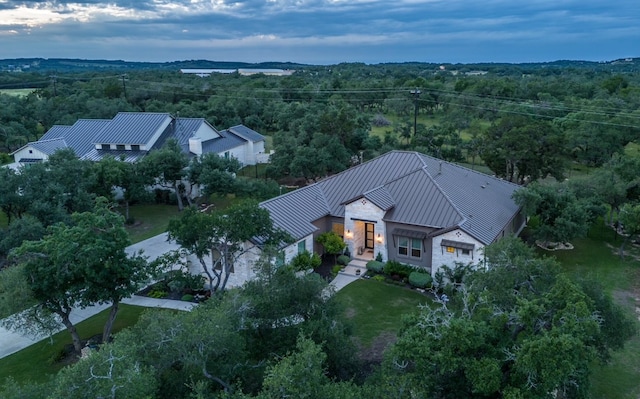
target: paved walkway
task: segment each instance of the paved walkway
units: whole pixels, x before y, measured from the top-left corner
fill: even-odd
[[[0,326],[0,358],[3,358],[27,347],[47,337],[33,337],[10,331]],[[164,233],[128,247],[126,252],[135,253],[142,249],[145,256],[152,260],[171,250],[179,248],[178,244],[167,242],[167,233]],[[122,301],[124,304],[154,308],[164,308],[182,310],[190,310],[196,303],[173,300],[152,298],[135,295]],[[341,289],[350,283],[360,278],[360,274],[364,275],[366,271],[366,261],[353,260],[336,277],[330,284],[334,286],[336,291]],[[108,304],[91,306],[83,309],[74,309],[70,317],[71,321],[75,324],[97,314],[103,310],[109,308]],[[58,331],[65,330],[62,325]]]

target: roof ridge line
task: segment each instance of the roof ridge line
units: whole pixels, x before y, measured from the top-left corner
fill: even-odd
[[[458,206],[454,203],[450,197],[441,187],[435,180],[431,174],[427,169],[427,165],[426,165],[420,170],[427,175],[427,176],[432,182],[436,188],[443,196],[447,201],[456,211],[462,219],[462,221],[458,223],[459,228],[467,219],[467,218]],[[436,159],[438,158],[433,158]]]

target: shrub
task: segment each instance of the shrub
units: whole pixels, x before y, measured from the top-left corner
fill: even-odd
[[[295,271],[302,271],[310,269],[314,269],[320,266],[322,262],[321,258],[318,254],[314,253],[310,253],[308,250],[303,252],[299,253],[291,260],[290,265]]]
[[[374,260],[367,262],[366,267],[369,271],[377,273],[382,273],[382,272],[384,268],[384,263],[377,261]]]
[[[168,295],[169,294],[165,291],[160,289],[154,288],[148,294],[149,297],[158,299],[167,297]]]
[[[179,271],[172,271],[165,274],[164,279],[166,285],[171,292],[193,291],[197,291],[203,289],[205,281],[204,277],[201,274],[195,275],[185,271],[177,270]]]
[[[184,294],[181,299],[182,301],[193,302],[194,300],[194,296],[190,294]]]
[[[350,261],[351,260],[349,256],[344,255],[340,255],[337,259],[337,263],[341,265],[346,266]]]
[[[376,256],[375,260],[379,262],[383,262],[383,258],[381,252],[378,252]]]
[[[390,276],[397,275],[403,278],[407,278],[411,272],[415,271],[415,268],[412,266],[406,265],[396,261],[388,261],[384,266],[383,273]]]
[[[335,276],[336,275],[343,269],[343,266],[339,265],[334,265],[332,268],[332,272]]]
[[[433,281],[430,274],[416,271],[410,273],[408,280],[410,285],[419,288],[423,288],[430,287]]]
[[[376,281],[383,282],[386,280],[384,276],[380,275],[376,275],[371,278]]]

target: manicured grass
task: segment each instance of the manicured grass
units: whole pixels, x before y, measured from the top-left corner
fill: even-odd
[[[355,336],[363,346],[370,346],[375,338],[382,334],[389,333],[396,335],[401,328],[403,315],[418,312],[418,306],[429,302],[429,298],[419,292],[377,281],[361,279],[350,284],[336,293],[336,299],[342,302],[345,308],[346,315],[352,322]]]
[[[71,338],[68,331],[64,330],[54,335],[52,340],[45,339],[22,350],[0,360],[0,383],[4,382],[7,377],[13,377],[17,382],[24,383],[30,381],[40,382],[46,380],[49,376],[58,372],[64,365],[53,361],[63,350],[65,346],[71,344]],[[108,309],[76,325],[82,339],[86,339],[101,333],[109,313]],[[119,331],[126,327],[134,325],[146,308],[121,304],[120,309],[113,328],[114,333]]]
[[[179,213],[177,205],[151,205],[146,204],[142,205],[130,206],[130,216],[134,218],[134,224],[127,226],[127,230],[129,233],[132,243],[136,243],[165,232],[171,219],[178,217]],[[124,215],[124,207],[119,209]]]
[[[432,116],[425,115],[419,114],[417,119],[417,123],[426,126],[427,128],[431,127],[440,123],[440,119]],[[383,140],[387,131],[393,132],[393,125],[378,127],[372,125],[370,134],[378,137]],[[401,121],[405,120],[410,122],[413,127],[414,118],[412,112],[411,115],[406,117],[399,117],[395,115],[384,115],[392,124]],[[405,140],[399,137],[397,137],[402,143]]]
[[[34,91],[36,89],[29,88],[25,88],[27,89],[2,89],[0,90],[0,94],[3,94],[13,96],[18,96],[22,97],[26,96]]]
[[[631,317],[637,320],[640,315],[636,312],[636,307],[640,306],[640,250],[627,244],[626,249],[630,250],[623,261],[619,256],[617,250],[621,243],[621,237],[615,235],[612,229],[606,226],[600,221],[591,228],[588,237],[571,241],[575,248],[573,250],[549,252],[540,250],[545,255],[554,257],[560,261],[564,269],[569,273],[578,277],[590,277],[602,283],[605,289],[611,294],[618,304],[627,310]],[[591,381],[592,385],[591,395],[593,399],[617,398],[624,399],[637,399],[640,395],[640,380],[637,375],[640,368],[640,334],[636,334],[627,344],[624,349],[614,354],[612,361],[608,365],[595,364],[593,370]]]

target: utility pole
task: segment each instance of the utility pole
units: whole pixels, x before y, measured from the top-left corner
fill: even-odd
[[[417,130],[417,124],[418,104],[418,100],[421,93],[421,92],[417,87],[415,90],[411,90],[410,92],[414,97],[414,137],[416,136]]]

